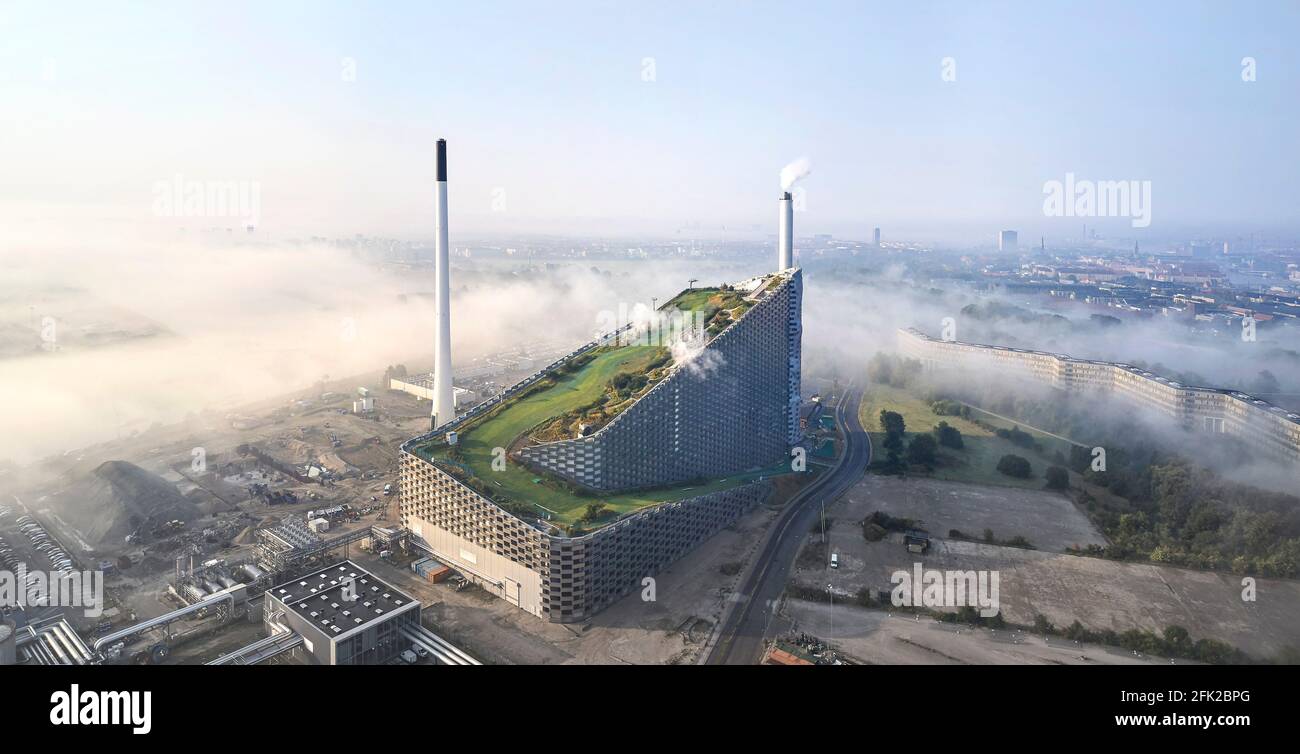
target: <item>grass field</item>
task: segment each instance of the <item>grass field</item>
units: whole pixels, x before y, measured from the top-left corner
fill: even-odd
[[[663,310],[672,307],[685,312],[700,312],[705,323],[709,322],[720,309],[732,310],[747,303],[742,294],[733,290],[722,290],[718,288],[698,288],[683,291],[664,305]]]
[[[1072,442],[1065,438],[1045,433],[1031,427],[986,411],[975,406],[971,406],[973,418],[996,427],[1009,429],[1014,426],[1035,436],[1049,456],[1054,451],[1059,451],[1068,458]]]
[[[514,438],[547,420],[594,402],[601,396],[610,380],[620,373],[643,373],[660,352],[659,348],[646,345],[630,345],[599,354],[575,373],[561,376],[553,387],[532,394],[513,403],[503,411],[470,432],[467,438],[477,446],[485,443],[489,453],[492,447],[508,447]],[[470,445],[461,449],[468,454]]]
[[[965,449],[939,448],[940,462],[929,476],[935,479],[1033,489],[1043,489],[1045,471],[1052,461],[1030,449],[1018,446],[986,429],[960,417],[936,415],[927,402],[908,391],[890,386],[872,384],[865,392],[859,419],[871,435],[874,452],[878,458],[883,458],[884,435],[879,422],[880,411],[886,409],[900,413],[904,418],[908,440],[916,434],[929,432],[942,420],[961,431]],[[1033,468],[1033,476],[1028,479],[1018,479],[1002,474],[995,469],[999,459],[1006,454],[1019,455],[1029,460]],[[1060,445],[1058,441],[1021,425],[1022,430],[1031,434],[1051,451]]]
[[[496,491],[493,499],[532,504],[558,524],[572,523],[582,517],[588,504],[603,501],[614,514],[623,514],[662,502],[676,500],[727,488],[784,471],[784,467],[735,476],[692,487],[600,496],[577,495],[542,483],[540,476],[511,460],[502,471],[492,471],[493,448],[508,448],[518,436],[550,418],[590,403],[600,397],[608,381],[619,373],[641,371],[657,354],[659,349],[652,346],[633,345],[600,354],[574,374],[560,376],[554,386],[527,396],[508,405],[497,414],[466,431],[460,438],[460,464]],[[613,521],[617,515],[609,515],[590,527]]]
[[[665,304],[663,308],[673,306],[682,311],[698,311],[706,309],[710,298],[719,293],[719,289],[715,287],[690,289],[682,292]],[[717,309],[716,305],[712,308]]]

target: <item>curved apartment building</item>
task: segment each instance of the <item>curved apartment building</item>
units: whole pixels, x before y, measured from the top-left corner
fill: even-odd
[[[1190,430],[1226,434],[1239,438],[1253,448],[1283,462],[1300,464],[1300,416],[1242,392],[1226,389],[1185,385],[1131,365],[1075,358],[1065,355],[1013,348],[942,340],[929,336],[914,328],[898,330],[898,344],[901,355],[919,360],[927,370],[948,369],[985,369],[1026,378],[1068,392],[1088,392],[1121,397],[1132,404],[1153,410]]]
[[[530,390],[584,355],[608,349],[609,338],[589,343],[507,391],[501,398],[402,446],[399,491],[401,516],[413,542],[501,598],[553,623],[583,621],[626,594],[644,589],[657,572],[766,499],[773,488],[764,471],[788,460],[791,447],[802,441],[799,426],[802,279],[798,269],[788,269],[737,286],[743,301],[733,318],[689,357],[676,361],[632,403],[592,434],[549,442],[511,441],[510,463],[540,477],[533,481],[560,480],[583,490],[583,500],[600,501],[607,495],[629,490],[651,490],[643,506],[623,513],[591,530],[567,535],[545,516],[516,515],[529,499],[502,502],[490,474],[447,449],[471,439],[516,402],[538,394]]]

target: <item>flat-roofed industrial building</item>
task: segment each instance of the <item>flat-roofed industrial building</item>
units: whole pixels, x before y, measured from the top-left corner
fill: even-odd
[[[269,636],[286,630],[296,632],[304,639],[301,650],[308,662],[327,665],[369,665],[386,663],[399,655],[410,643],[401,637],[403,628],[414,628],[420,625],[421,606],[419,602],[350,561],[343,561],[272,588],[265,593],[264,620]]]

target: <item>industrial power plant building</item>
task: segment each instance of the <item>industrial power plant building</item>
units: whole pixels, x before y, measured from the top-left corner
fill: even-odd
[[[392,660],[412,644],[403,634],[420,627],[421,604],[350,561],[343,561],[272,588],[265,593],[263,620],[269,637],[295,633],[301,637],[301,647],[310,663],[328,665],[357,665],[382,664]]]
[[[687,368],[675,370],[593,435],[522,447],[519,458],[543,470],[596,490],[609,491],[651,487],[693,479],[725,476],[785,456],[799,440],[800,366],[799,359],[800,295],[799,272],[757,280],[762,304],[744,313],[744,324],[724,329]]]
[[[927,370],[960,370],[983,369],[1026,378],[1063,391],[1117,396],[1133,405],[1151,409],[1190,430],[1224,434],[1238,438],[1251,447],[1287,463],[1300,464],[1300,416],[1239,391],[1210,387],[1188,386],[1131,365],[1074,358],[1069,356],[1023,349],[940,340],[913,329],[900,329],[897,336],[901,355],[919,360]]]
[[[646,585],[643,581],[769,497],[772,476],[790,471],[790,450],[802,440],[800,425],[802,277],[798,269],[787,269],[733,285],[686,290],[657,310],[656,319],[682,319],[692,325],[669,342],[659,342],[652,327],[644,333],[626,326],[576,350],[461,417],[402,445],[400,482],[401,517],[414,543],[512,604],[552,622],[582,622],[617,599]]]

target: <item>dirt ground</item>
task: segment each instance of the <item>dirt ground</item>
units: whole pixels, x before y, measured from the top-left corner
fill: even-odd
[[[978,539],[986,528],[992,529],[997,540],[1004,541],[1018,535],[1026,537],[1033,546],[1041,550],[1063,552],[1070,546],[1106,545],[1105,539],[1065,495],[1054,492],[969,484],[918,478],[904,478],[869,474],[827,512],[847,523],[860,521],[876,509],[892,516],[916,519],[921,527],[935,536],[946,537],[952,528]]]
[[[1127,650],[1077,642],[1055,637],[1047,638],[1011,629],[991,630],[940,622],[928,617],[870,609],[789,599],[783,611],[794,621],[794,630],[817,636],[847,655],[850,660],[868,664],[984,665],[1003,664],[1061,664],[1084,665],[1137,664],[1170,664],[1168,659],[1138,656]]]
[[[1148,564],[1125,563],[1041,550],[1030,550],[936,537],[924,556],[907,552],[898,533],[877,542],[866,542],[858,522],[870,511],[880,509],[895,515],[924,518],[932,532],[965,527],[982,520],[995,530],[999,539],[1021,533],[1037,546],[1078,542],[1089,533],[1078,524],[1060,520],[1078,511],[1055,508],[1053,514],[1025,508],[1026,502],[1012,502],[1006,512],[991,507],[1027,492],[997,488],[990,492],[971,485],[955,485],[962,493],[951,497],[948,483],[925,480],[883,480],[869,475],[852,493],[827,510],[836,520],[829,533],[830,551],[838,553],[840,568],[828,569],[820,559],[800,558],[793,580],[822,590],[829,586],[847,599],[863,588],[890,590],[892,573],[922,563],[924,569],[994,571],[999,574],[1001,612],[1008,622],[1029,626],[1040,613],[1060,627],[1077,620],[1090,629],[1122,632],[1134,627],[1159,633],[1172,624],[1185,627],[1194,639],[1217,638],[1261,660],[1273,657],[1286,647],[1300,647],[1300,581],[1257,579],[1257,600],[1244,602],[1242,580],[1239,576]],[[852,621],[871,622],[870,611],[842,605],[846,628]],[[1067,507],[1070,501],[1042,492]],[[806,542],[821,540],[814,534]]]

